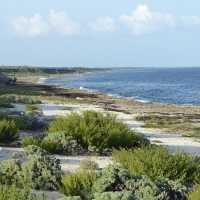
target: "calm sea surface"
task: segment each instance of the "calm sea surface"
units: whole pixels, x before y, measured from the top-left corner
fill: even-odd
[[[56,85],[69,87],[74,88],[79,88],[91,91],[106,93],[118,97],[122,97],[132,99],[143,102],[153,102],[166,103],[181,104],[200,105],[200,67],[190,67],[186,68],[168,68],[136,69],[116,70],[94,73],[88,73],[75,77],[58,79],[56,78],[44,80],[44,82]]]

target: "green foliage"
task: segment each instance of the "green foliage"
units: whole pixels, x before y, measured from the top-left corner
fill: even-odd
[[[151,145],[142,148],[138,148],[134,150],[128,150],[122,149],[113,151],[113,157],[120,165],[122,167],[129,170],[132,175],[142,174],[148,177],[152,180],[154,180],[156,176],[160,176],[174,180],[180,180],[181,182],[194,183],[200,181],[200,161],[195,161],[196,157],[193,155],[187,154],[180,152],[173,153],[166,149],[166,147],[153,145]]]
[[[153,182],[149,179],[143,176],[133,176],[126,170],[112,167],[108,167],[103,169],[102,171],[97,174],[97,179],[93,184],[91,188],[85,188],[82,192],[85,198],[90,200],[99,195],[102,194],[108,199],[111,197],[111,194],[103,194],[106,192],[118,192],[116,194],[112,193],[112,199],[115,197],[120,199],[120,196],[117,196],[121,193],[119,192],[124,193],[124,199],[128,199],[128,197],[133,199],[142,200],[159,200],[174,199],[185,200],[184,192],[187,192],[187,188],[177,181],[171,181],[171,180],[158,177],[155,178],[155,182]]]
[[[199,200],[200,198],[200,185],[194,185],[194,190],[187,194],[186,195],[187,199],[190,200]]]
[[[4,120],[0,120],[0,142],[11,142],[15,141],[19,139],[19,130],[18,125],[14,122],[16,121],[12,120],[2,119]]]
[[[42,139],[31,136],[27,135],[23,137],[22,142],[22,147],[26,147],[30,145],[40,146],[41,142],[41,140]]]
[[[39,100],[36,100],[32,98],[28,97],[26,96],[28,95],[20,95],[12,94],[16,92],[16,88],[15,86],[15,91],[11,91],[11,93],[9,94],[5,94],[0,96],[0,100],[1,102],[14,103],[29,104],[40,104],[43,103]],[[28,90],[27,91],[27,92],[31,90],[30,89]]]
[[[26,147],[26,149],[29,148],[29,155],[28,157],[30,161],[22,163],[21,168],[22,170],[17,173],[18,179],[29,183],[30,181],[31,186],[33,189],[52,190],[57,190],[59,186],[61,178],[61,174],[62,174],[60,165],[52,158],[46,155],[44,151],[40,148],[32,145],[32,149],[31,151],[30,150],[30,146]],[[33,151],[37,153],[31,154],[30,153],[30,152]]]
[[[1,165],[0,166],[0,183],[3,184],[11,184],[15,182],[16,182],[17,178],[17,172],[21,170],[21,161],[17,159],[9,159],[11,160],[6,160],[2,161]]]
[[[61,181],[63,185],[61,188],[61,192],[68,196],[80,196],[83,189],[91,187],[96,179],[96,173],[92,171],[78,171],[78,172],[70,174],[66,174],[63,176]]]
[[[41,111],[40,110],[37,106],[29,104],[25,104],[25,108],[26,112],[28,112],[30,114],[37,114]]]
[[[0,102],[0,108],[13,108],[14,107],[11,103],[5,102]]]
[[[137,147],[144,143],[148,143],[147,139],[145,138],[143,134],[138,133],[134,132],[125,124],[121,121],[117,120],[116,117],[108,113],[103,113],[92,111],[84,111],[82,114],[72,113],[65,117],[60,117],[56,119],[50,124],[49,129],[45,132],[49,134],[56,132],[65,131],[68,136],[72,136],[82,147],[87,148],[90,146],[96,146],[98,149],[103,150],[101,149],[116,147],[114,148],[125,147]]]
[[[45,194],[42,199],[37,196],[38,195],[32,194],[31,195],[30,188],[30,187],[25,185],[23,189],[17,189],[15,184],[9,185],[1,185],[0,183],[0,199],[3,200],[43,200],[41,199],[46,200]]]
[[[29,145],[35,145],[39,147],[40,147],[48,152],[53,153],[58,153],[64,155],[78,155],[83,152],[83,150],[80,145],[78,145],[76,140],[75,140],[70,136],[65,136],[67,135],[63,132],[59,132],[55,133],[49,134],[42,140],[40,140],[42,139],[31,136],[25,136],[22,140],[22,146],[25,147]]]
[[[28,145],[28,146],[24,148],[25,152],[30,156],[35,154],[38,155],[44,156],[47,155],[47,152],[43,149],[35,145]]]
[[[58,199],[59,200],[81,200],[81,197],[79,196],[73,196],[71,197],[66,197]]]
[[[57,132],[49,134],[42,140],[41,147],[49,152],[54,153],[58,153],[64,155],[79,155],[80,152],[81,154],[82,149],[80,145],[78,145],[76,140],[71,136],[67,136],[66,132]],[[52,150],[47,148],[49,147],[47,146],[51,146],[53,147]]]
[[[95,199],[93,200],[137,200],[139,199],[135,197],[130,193],[132,192],[106,192],[102,193],[95,193],[94,196]]]
[[[88,158],[86,159],[85,159],[81,161],[80,161],[79,165],[82,170],[97,170],[99,167],[99,165],[95,162]]]

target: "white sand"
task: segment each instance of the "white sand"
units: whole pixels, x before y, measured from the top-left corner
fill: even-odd
[[[117,115],[119,119],[123,119],[131,129],[145,134],[150,141],[158,140],[162,142],[157,144],[164,145],[173,150],[182,150],[186,152],[195,154],[200,156],[200,143],[191,138],[182,137],[181,135],[177,135],[165,134],[160,131],[162,130],[150,129],[145,129],[140,126],[144,125],[134,120],[134,115],[126,114],[115,112],[110,112]],[[103,111],[102,107],[91,105],[74,105],[70,104],[60,105],[49,103],[45,103],[47,104],[42,104],[38,105],[42,112],[38,115],[42,118],[48,118],[59,115],[65,115],[73,111],[80,112],[84,110],[88,110]],[[65,156],[55,155],[55,157],[61,160],[61,166],[62,170],[67,171],[74,172],[79,166],[79,162],[88,157],[80,156],[75,157],[71,156]],[[4,160],[9,159],[11,154],[16,151],[23,151],[23,148],[12,148],[4,147],[0,149],[0,164]],[[98,163],[100,168],[104,168],[113,162],[111,157],[91,157],[91,159]],[[53,200],[63,196],[63,195],[57,192],[49,192],[47,199]],[[24,105],[15,104],[15,108],[9,109],[11,110],[24,111]]]

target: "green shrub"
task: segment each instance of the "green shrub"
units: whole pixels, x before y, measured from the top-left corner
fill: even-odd
[[[30,161],[22,163],[21,167],[22,171],[18,171],[17,176],[19,180],[23,180],[28,183],[30,183],[32,188],[34,189],[49,190],[57,190],[59,186],[61,178],[61,174],[62,174],[60,165],[52,158],[46,155],[43,155],[46,153],[40,148],[39,147],[37,151],[35,147],[35,152],[38,152],[28,156],[29,160]],[[30,146],[26,147],[28,148],[29,147],[30,149]]]
[[[0,199],[2,200],[42,200],[46,200],[46,198],[44,194],[42,199],[41,198],[40,196],[40,198],[36,195],[35,194],[31,194],[30,189],[30,187],[28,186],[26,186],[22,189],[17,189],[15,184],[9,185],[1,185],[0,183]]]
[[[24,148],[25,152],[29,155],[28,156],[34,155],[34,154],[43,156],[47,155],[47,152],[43,149],[35,145],[28,145],[28,146]]]
[[[159,176],[171,179],[172,180],[180,180],[181,182],[194,183],[200,181],[200,162],[195,160],[197,156],[187,154],[180,152],[173,153],[165,148],[167,147],[152,145],[142,148],[138,148],[134,150],[128,150],[122,149],[113,151],[113,157],[120,165],[122,167],[129,170],[133,176],[134,175],[141,174],[146,176],[153,180],[154,180],[156,176]]]
[[[64,132],[57,132],[59,133],[55,133],[49,134],[41,140],[42,139],[31,136],[25,136],[22,140],[22,146],[25,147],[29,145],[34,145],[40,147],[48,152],[53,153],[58,153],[64,155],[78,155],[81,153],[83,153],[83,150],[80,145],[78,145],[76,140],[75,140],[70,136],[66,136]]]
[[[10,103],[4,102],[0,102],[0,108],[13,108],[14,106]]]
[[[72,136],[82,147],[87,148],[90,146],[96,146],[98,149],[103,150],[101,149],[116,147],[114,148],[125,147],[129,148],[132,147],[136,147],[140,146],[145,143],[148,142],[144,135],[139,133],[134,132],[125,124],[123,122],[116,119],[117,116],[114,116],[108,113],[104,114],[99,112],[91,111],[84,111],[82,114],[72,113],[65,117],[60,117],[56,119],[50,124],[49,129],[45,132],[49,134],[56,132],[65,131],[68,136]]]
[[[10,120],[2,119],[4,120],[0,120],[0,142],[11,142],[15,141],[19,139],[19,130],[18,126],[15,122],[14,120]]]
[[[79,155],[83,150],[80,145],[78,145],[76,140],[74,140],[72,136],[67,136],[66,132],[57,132],[49,134],[42,140],[41,147],[44,149],[49,152],[54,153],[58,153],[64,155]]]
[[[80,196],[83,189],[91,187],[94,182],[96,179],[96,173],[92,171],[78,171],[78,172],[70,174],[66,174],[63,176],[61,181],[63,186],[61,188],[61,192],[68,196]]]
[[[40,146],[41,142],[41,140],[42,139],[31,136],[27,135],[23,137],[22,142],[22,147],[26,147],[30,145]]]
[[[22,95],[8,94],[4,95],[1,95],[0,97],[0,101],[4,102],[13,103],[29,104],[39,104],[43,103],[39,100],[36,100],[32,98]]]
[[[1,165],[0,166],[0,183],[3,184],[11,184],[17,181],[17,172],[21,170],[21,161],[17,159],[9,159],[11,160],[6,160],[2,161]]]
[[[71,197],[66,197],[58,199],[59,200],[81,200],[81,197],[79,196],[73,196]]]
[[[95,198],[95,194],[102,194],[102,193],[106,196],[105,192],[128,192],[130,197],[133,198],[143,200],[157,200],[176,199],[185,200],[184,192],[188,192],[187,188],[177,181],[171,181],[171,180],[158,177],[155,178],[155,182],[153,182],[149,179],[143,176],[138,175],[133,177],[127,170],[118,168],[108,167],[97,173],[97,179],[93,184],[91,188],[87,188],[82,191],[83,197],[90,200]],[[118,193],[116,193],[116,196],[113,194],[117,199]],[[126,199],[129,197],[123,197]]]
[[[80,161],[79,165],[82,170],[97,170],[99,167],[99,165],[95,162],[88,158],[86,159],[85,159],[81,161]]]
[[[95,199],[93,200],[137,200],[139,199],[135,197],[130,193],[132,192],[106,192],[102,193],[95,193],[94,196]]]
[[[37,114],[41,111],[40,110],[37,106],[29,104],[25,104],[25,108],[26,112],[30,113],[31,114]]]
[[[186,195],[187,199],[190,200],[199,200],[200,198],[200,185],[194,185],[194,190],[187,194]]]

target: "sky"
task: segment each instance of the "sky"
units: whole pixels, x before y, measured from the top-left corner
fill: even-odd
[[[0,1],[0,65],[9,66],[21,66],[25,65],[29,66],[68,67],[90,67],[94,68],[127,67],[195,67],[200,66],[200,1],[194,0],[187,1],[161,0],[148,0],[144,1],[140,0],[56,0],[20,0],[16,1],[12,0]]]

